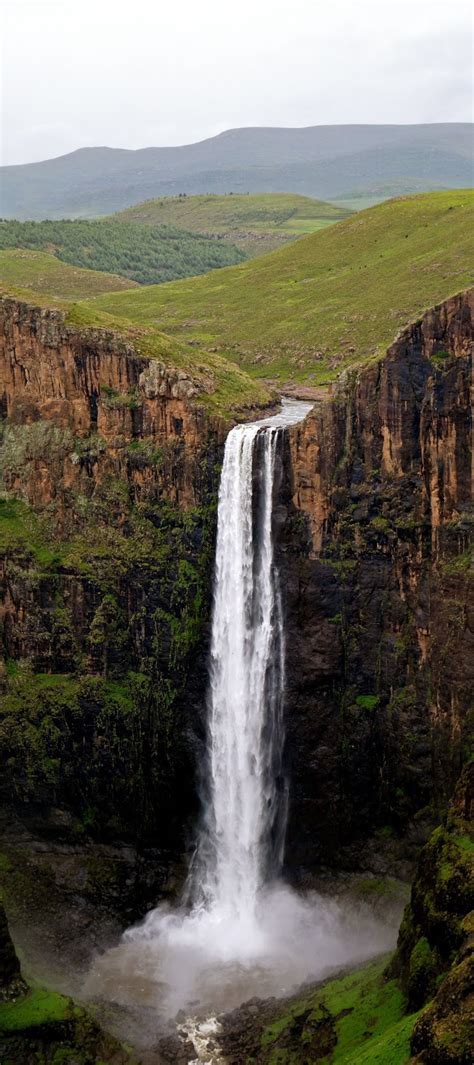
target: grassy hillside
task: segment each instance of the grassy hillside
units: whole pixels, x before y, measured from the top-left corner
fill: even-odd
[[[116,219],[107,224],[101,221],[79,221],[63,220],[38,222],[0,221],[0,248],[23,248],[48,251],[64,262],[86,268],[118,274],[141,284],[157,283],[204,273],[211,269],[237,263],[243,259],[243,254],[234,247],[221,240],[213,240],[199,234],[187,232],[174,226],[149,226],[138,228]]]
[[[134,151],[102,147],[82,149],[59,158],[2,169],[2,192],[0,215],[10,218],[30,219],[97,216],[107,214],[151,198],[205,193],[291,192],[332,200],[357,196],[379,198],[432,189],[462,187],[472,182],[472,126],[468,123],[443,123],[420,125],[342,125],[289,128],[258,127],[228,130],[198,143],[176,147],[153,147]]]
[[[54,255],[38,252],[18,249],[0,251],[0,292],[11,289],[29,291],[37,295],[63,299],[80,300],[97,294],[138,287],[134,282],[116,275],[71,266],[58,260]]]
[[[472,226],[474,219],[474,191],[461,190],[423,195],[386,202],[256,260],[200,278],[97,298],[93,305],[115,315],[126,315],[129,319],[223,352],[256,376],[317,383],[329,381],[341,368],[371,359],[386,348],[400,329],[430,306],[472,283]]]
[[[267,193],[259,195],[213,195],[164,197],[160,199],[150,200],[130,208],[111,218],[133,223],[180,226],[194,232],[223,236],[251,256],[269,251],[302,234],[313,232],[350,215],[350,210],[322,201],[290,193]]]

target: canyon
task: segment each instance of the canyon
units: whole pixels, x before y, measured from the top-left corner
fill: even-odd
[[[0,405],[4,426],[0,452],[3,486],[0,579],[2,642],[0,747],[5,768],[1,784],[3,849],[15,872],[4,877],[10,924],[21,940],[32,895],[41,908],[56,896],[86,914],[100,910],[113,929],[137,919],[159,900],[176,898],[195,844],[206,730],[205,709],[218,488],[225,440],[234,418],[211,412],[205,402],[214,385],[204,371],[176,369],[138,352],[133,343],[112,330],[72,326],[61,311],[37,307],[11,297],[1,300]],[[411,880],[422,845],[445,814],[468,751],[472,728],[474,625],[472,561],[472,368],[474,293],[471,289],[445,300],[403,331],[382,358],[341,374],[328,395],[317,399],[303,423],[287,428],[275,475],[274,521],[276,561],[281,575],[287,646],[284,709],[284,769],[291,783],[284,874],[293,886],[309,889],[326,877],[356,875],[369,884],[387,876]],[[255,409],[237,413],[247,420],[267,411],[269,400],[257,399]],[[94,946],[84,923],[84,959]]]

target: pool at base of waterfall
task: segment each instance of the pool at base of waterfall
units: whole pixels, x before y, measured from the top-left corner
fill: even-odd
[[[164,905],[149,913],[144,922],[127,931],[119,944],[97,958],[88,976],[83,992],[86,1000],[116,1005],[135,1014],[135,1027],[138,1014],[143,1045],[150,1044],[161,1025],[174,1018],[186,1031],[237,1007],[252,998],[284,997],[309,981],[320,980],[344,967],[357,964],[394,946],[401,913],[377,917],[368,904],[332,900],[315,893],[300,895],[281,883],[263,890],[258,900],[253,922],[238,922],[233,915],[202,909],[186,913]]]

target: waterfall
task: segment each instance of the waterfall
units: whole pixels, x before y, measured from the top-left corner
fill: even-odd
[[[259,890],[281,863],[281,841],[284,835],[285,795],[280,785],[282,746],[282,706],[284,659],[283,621],[278,569],[274,560],[273,513],[275,466],[282,429],[273,426],[247,425],[234,428],[227,437],[219,496],[209,695],[209,721],[208,790],[205,822],[201,838],[197,866],[197,891],[206,906],[215,907],[223,918],[246,922],[254,918]]]
[[[280,585],[274,547],[274,513],[284,429],[304,417],[312,405],[287,401],[278,416],[232,429],[226,442],[219,496],[208,701],[208,729],[203,822],[195,858],[181,905],[173,907],[164,902],[148,914],[143,923],[127,930],[119,943],[96,960],[87,983],[87,994],[151,1009],[171,1017],[181,1008],[211,1019],[212,1034],[216,1012],[236,1006],[252,996],[280,995],[349,961],[358,961],[394,944],[395,930],[377,924],[372,913],[353,912],[313,893],[304,897],[287,887],[277,875],[281,866],[286,818],[286,791],[282,778],[284,666],[284,623]],[[196,1023],[189,1021],[183,1031],[197,1033]]]

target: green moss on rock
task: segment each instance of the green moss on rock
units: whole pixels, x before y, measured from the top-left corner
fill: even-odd
[[[83,1009],[74,1005],[73,1001],[55,992],[36,987],[15,1001],[0,1003],[0,1053],[6,1065],[23,1065],[37,1063],[41,1065],[103,1065],[107,1062],[112,1062],[116,1065],[134,1065],[133,1060],[127,1050],[112,1037],[103,1032],[90,1014]]]
[[[34,989],[24,996],[12,1001],[0,1004],[0,1033],[34,1029],[53,1022],[60,1022],[71,1019],[73,1006],[71,1000],[57,993],[41,989]]]
[[[409,1057],[409,1040],[417,1014],[405,1015],[403,994],[395,981],[384,978],[385,960],[377,960],[341,978],[334,979],[302,996],[287,1001],[286,1010],[279,1014],[277,1006],[274,1019],[266,1025],[260,1035],[259,1044],[245,1059],[263,1065],[330,1065],[341,1065],[356,1062],[360,1065],[401,1065]]]
[[[426,937],[420,937],[411,951],[409,962],[409,971],[407,985],[408,1002],[413,1009],[419,1008],[430,996],[434,992],[436,967],[435,958]]]

